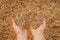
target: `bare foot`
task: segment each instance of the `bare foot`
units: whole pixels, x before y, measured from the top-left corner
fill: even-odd
[[[43,37],[43,32],[45,28],[46,24],[45,20],[44,20],[42,25],[40,25],[40,27],[36,29],[31,28],[31,31],[34,38],[34,40],[45,40],[44,35]]]
[[[13,27],[17,34],[17,40],[27,40],[27,30],[24,30],[23,32],[22,28],[21,28],[17,25],[16,24],[12,18],[12,21]]]

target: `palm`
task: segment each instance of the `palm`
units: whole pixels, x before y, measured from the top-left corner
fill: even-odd
[[[17,34],[17,39],[20,40],[27,40],[27,35],[26,37],[27,33],[27,32],[22,30],[22,28],[21,28],[15,24],[14,20],[12,20],[13,27]]]
[[[38,26],[40,27],[36,29],[31,28],[31,31],[34,37],[34,40],[44,40],[43,33],[43,32],[45,28],[45,24],[46,26],[45,20],[44,20],[42,25]]]

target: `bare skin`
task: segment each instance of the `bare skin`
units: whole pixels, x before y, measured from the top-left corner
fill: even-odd
[[[31,31],[34,37],[34,40],[45,40],[43,33],[46,25],[46,23],[44,19],[42,26],[41,24],[40,27],[36,29],[31,28]]]
[[[21,30],[23,29],[16,25],[16,24],[12,18],[12,21],[13,27],[17,34],[17,40],[27,40],[27,30]]]
[[[36,29],[31,28],[31,31],[34,38],[34,40],[45,40],[43,33],[46,25],[46,23],[44,19],[42,26],[41,24],[40,27]],[[13,19],[12,21],[13,27],[17,34],[17,40],[27,40],[27,30],[21,30],[23,29],[16,25],[16,24]]]

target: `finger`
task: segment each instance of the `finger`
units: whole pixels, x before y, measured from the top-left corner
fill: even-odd
[[[46,22],[44,18],[43,24],[40,25],[38,29],[37,27],[37,30],[42,31],[45,29],[46,25]]]
[[[14,20],[12,18],[12,23],[14,30],[18,33],[22,32],[22,29],[18,26],[16,24]]]
[[[32,26],[31,28],[31,32],[35,31],[34,30]]]
[[[34,30],[32,26],[31,29],[31,31],[34,36],[37,32],[37,30],[35,28]]]

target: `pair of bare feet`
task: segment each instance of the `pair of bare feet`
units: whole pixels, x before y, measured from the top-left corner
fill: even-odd
[[[40,27],[36,29],[31,28],[31,31],[34,38],[34,40],[45,40],[43,33],[44,30],[46,26],[46,23],[44,19],[42,26],[41,24]],[[17,40],[27,40],[27,30],[24,30],[24,31],[17,25],[16,24],[13,19],[12,21],[13,27],[17,34]]]

